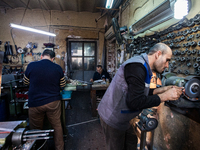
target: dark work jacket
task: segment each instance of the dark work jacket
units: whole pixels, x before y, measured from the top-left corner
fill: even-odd
[[[94,82],[95,80],[104,79],[109,79],[110,81],[110,76],[108,72],[103,69],[102,73],[100,74],[97,72],[94,73],[93,78]]]
[[[143,54],[140,56],[132,57],[121,65],[108,88],[101,101],[99,105],[98,106],[98,112],[100,116],[104,121],[104,122],[110,126],[119,130],[127,130],[130,126],[130,125],[129,121],[138,115],[143,110],[130,110],[128,106],[127,107],[126,99],[128,90],[128,86],[124,76],[124,69],[127,64],[137,62],[137,63],[141,63],[146,69],[146,77],[144,81],[144,95],[148,96],[149,92],[150,82],[152,74],[152,72],[150,68],[148,59],[147,54]]]

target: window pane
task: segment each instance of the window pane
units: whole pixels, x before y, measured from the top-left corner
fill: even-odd
[[[84,56],[95,56],[95,43],[84,43]]]
[[[93,57],[85,57],[84,60],[84,70],[95,70],[95,58]]]
[[[82,47],[82,43],[78,42],[72,42],[71,45],[71,56],[82,56],[82,50],[83,52]]]
[[[82,58],[80,58],[72,57],[72,70],[82,70]]]

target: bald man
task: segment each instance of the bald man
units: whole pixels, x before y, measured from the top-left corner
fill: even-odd
[[[168,69],[169,62],[172,56],[172,51],[166,44],[162,43],[158,43],[149,50],[148,56],[146,53],[139,56],[132,57],[121,65],[113,79],[109,87],[103,97],[98,107],[98,111],[105,136],[106,140],[106,146],[108,150],[132,150],[137,149],[137,137],[133,133],[133,128],[130,124],[129,121],[139,115],[143,109],[152,107],[157,106],[162,102],[169,100],[177,100],[182,93],[182,88],[174,86],[169,86],[158,88],[153,90],[149,89],[152,72],[162,73],[167,67]]]

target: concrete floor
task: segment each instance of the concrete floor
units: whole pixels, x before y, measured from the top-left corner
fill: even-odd
[[[65,149],[68,150],[105,150],[105,141],[100,123],[99,118],[97,117],[92,117],[91,113],[90,92],[88,91],[80,91],[78,92],[76,91],[72,93],[72,95],[70,103],[72,107],[72,109],[70,109],[66,110],[66,126],[67,124],[68,135],[65,141]]]
[[[72,94],[70,102],[72,109],[66,109],[66,127],[68,131],[67,137],[65,139],[65,150],[106,150],[105,145],[106,145],[104,137],[102,127],[101,129],[100,121],[98,117],[92,117],[91,110],[91,105],[90,92],[88,91],[73,91]],[[53,139],[49,139],[51,140],[48,140],[43,149],[44,150],[48,149],[49,150],[54,150],[54,144]],[[22,120],[26,120],[27,116],[28,115],[24,115],[17,119]],[[138,150],[139,150],[139,142],[138,144]]]

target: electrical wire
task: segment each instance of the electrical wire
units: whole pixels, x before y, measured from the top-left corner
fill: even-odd
[[[123,6],[122,4],[122,9],[125,9],[123,8],[129,5],[131,0],[127,0]]]
[[[16,51],[16,56],[18,54],[17,49],[17,47],[14,40],[12,31],[13,29],[12,27],[10,31],[11,35],[14,45],[14,47]]]
[[[10,31],[11,35],[14,45],[15,47],[15,43],[12,32],[13,28],[12,27]]]
[[[45,142],[36,150],[39,150],[46,144],[47,140],[43,141]]]
[[[30,0],[28,0],[24,13],[21,21],[20,24],[21,25],[23,21],[25,14],[29,4]]]

